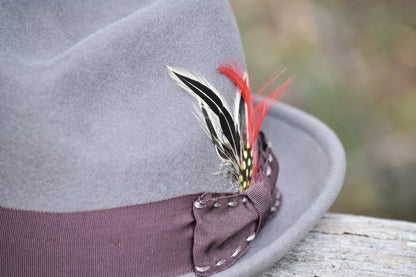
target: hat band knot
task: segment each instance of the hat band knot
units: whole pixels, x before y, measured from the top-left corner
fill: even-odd
[[[231,194],[217,193],[204,193],[194,202],[193,213],[196,223],[194,230],[193,249],[193,257],[195,272],[197,275],[204,276],[210,275],[225,269],[235,263],[247,250],[251,241],[255,238],[256,234],[264,227],[271,215],[275,213],[280,203],[280,194],[275,186],[278,173],[278,163],[270,148],[267,144],[264,134],[261,134],[258,139],[259,159],[260,163],[259,170],[259,174],[254,184],[242,193]]]

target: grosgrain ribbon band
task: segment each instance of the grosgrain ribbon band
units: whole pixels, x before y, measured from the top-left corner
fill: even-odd
[[[1,262],[0,276],[120,276],[175,276],[187,273],[193,270],[190,252],[192,244],[194,221],[191,211],[193,202],[200,194],[195,194],[153,203],[97,211],[62,213],[55,213],[24,211],[0,208],[0,258]]]
[[[0,207],[0,276],[153,276],[158,277],[177,276],[192,272],[198,275],[210,275],[231,266],[248,248],[251,242],[277,208],[280,196],[275,185],[278,173],[277,161],[266,144],[265,138],[262,134],[258,139],[262,148],[263,162],[260,169],[264,172],[251,187],[242,193],[231,194],[217,193],[198,193],[155,202],[103,210],[62,213],[27,211]]]

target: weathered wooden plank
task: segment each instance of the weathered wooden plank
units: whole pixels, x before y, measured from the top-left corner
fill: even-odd
[[[342,214],[327,213],[322,219],[298,245],[284,258],[273,267],[258,277],[297,276],[403,276],[409,276],[416,277],[416,223]]]

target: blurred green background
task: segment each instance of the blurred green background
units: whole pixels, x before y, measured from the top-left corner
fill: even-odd
[[[283,101],[311,113],[329,125],[339,135],[347,154],[347,171],[345,184],[331,211],[416,221],[416,1],[362,0],[280,1],[274,0],[230,0],[239,26],[254,91],[258,90],[276,71],[286,67],[286,73],[277,80],[275,87],[292,75],[296,78]]]

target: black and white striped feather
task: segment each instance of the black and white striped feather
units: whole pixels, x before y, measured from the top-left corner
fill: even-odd
[[[201,124],[213,143],[220,160],[221,160],[221,173],[226,176],[231,178],[234,184],[238,184],[239,190],[243,190],[241,178],[241,160],[244,143],[247,141],[247,133],[245,103],[241,93],[237,93],[234,109],[234,113],[231,111],[227,102],[215,88],[203,77],[193,74],[188,71],[168,66],[170,75],[178,84],[181,87],[197,100],[199,105],[197,109],[201,110],[198,114]]]

